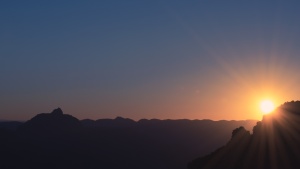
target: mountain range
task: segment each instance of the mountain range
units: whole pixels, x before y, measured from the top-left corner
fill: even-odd
[[[191,160],[209,153],[226,143],[231,137],[231,133],[232,129],[242,126],[249,130],[258,122],[254,120],[236,121],[188,120],[172,120],[144,119],[137,121],[120,117],[114,119],[84,120],[80,120],[70,115],[64,114],[62,110],[58,108],[49,113],[39,114],[24,123],[20,122],[0,122],[0,143],[1,148],[0,159],[0,169],[11,168],[30,168],[57,169],[55,168],[74,169],[95,169],[97,168],[116,169],[122,168],[127,169],[183,169],[187,167],[187,163]]]

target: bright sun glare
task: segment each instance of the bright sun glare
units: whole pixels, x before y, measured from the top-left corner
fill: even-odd
[[[274,103],[272,101],[268,100],[263,100],[260,104],[260,108],[263,114],[267,114],[271,112],[275,109]]]

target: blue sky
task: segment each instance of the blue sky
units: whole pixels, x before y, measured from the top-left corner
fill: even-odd
[[[300,90],[295,87],[298,82],[297,76],[299,56],[299,1],[216,1],[212,0],[188,1],[76,1],[62,1],[0,1],[0,8],[0,119],[12,119],[25,120],[37,113],[48,112],[59,106],[68,113],[80,118],[112,118],[120,116],[138,119],[143,118],[238,119],[258,118],[253,103],[256,98],[265,97],[259,94],[266,92],[266,97],[283,98],[279,101],[298,100],[297,95],[288,93],[291,88],[295,91]],[[281,82],[289,84],[283,87],[279,86]]]

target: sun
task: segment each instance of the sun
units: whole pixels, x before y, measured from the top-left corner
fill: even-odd
[[[274,103],[270,100],[263,100],[260,104],[260,108],[263,114],[268,114],[272,112],[275,108]]]

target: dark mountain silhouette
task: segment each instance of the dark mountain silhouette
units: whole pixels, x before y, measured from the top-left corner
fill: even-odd
[[[19,127],[18,130],[19,133],[26,134],[46,135],[59,134],[78,130],[81,128],[81,124],[79,120],[74,117],[70,115],[63,114],[62,109],[58,108],[49,113],[50,114],[47,113],[39,114]]]
[[[196,159],[189,163],[188,168],[191,169],[296,169],[300,168],[300,101],[293,101],[291,102],[287,102],[276,109],[273,113],[264,116],[262,121],[257,123],[257,125],[253,127],[253,133],[252,135],[242,127],[238,128],[233,131],[231,140],[224,146],[218,149],[214,152],[201,158]]]
[[[14,131],[21,125],[24,124],[22,122],[14,121],[2,121],[4,122],[0,122],[0,128]]]
[[[93,127],[110,127],[114,128],[125,127],[132,127],[136,125],[136,122],[130,119],[126,118],[118,117],[114,119],[100,119],[96,121],[90,120],[89,119],[83,120],[81,122],[84,126]]]
[[[96,169],[100,168],[115,169],[123,168],[126,169],[170,169],[181,169],[185,168],[188,161],[198,156],[204,155],[222,145],[231,138],[230,131],[234,128],[241,126],[250,129],[255,125],[256,121],[252,120],[244,121],[222,121],[200,120],[160,120],[154,119],[150,120],[144,119],[137,121],[120,117],[115,119],[85,120],[79,120],[69,115],[63,114],[62,110],[58,108],[51,113],[47,113],[39,114],[28,121],[24,123],[17,123],[19,127],[15,130],[0,126],[0,169],[26,168],[31,169],[37,168],[50,169],[56,169],[60,168],[69,169]]]

